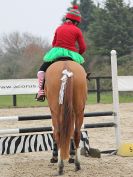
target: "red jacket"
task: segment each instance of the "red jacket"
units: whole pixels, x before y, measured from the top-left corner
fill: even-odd
[[[73,22],[65,22],[65,23],[58,27],[56,30],[54,38],[52,44],[53,47],[60,47],[65,48],[69,50],[71,50],[75,52],[79,52],[77,53],[82,54],[84,53],[86,49],[86,45],[81,31],[78,27],[73,24],[71,23]],[[78,48],[76,48],[76,43],[78,43]]]

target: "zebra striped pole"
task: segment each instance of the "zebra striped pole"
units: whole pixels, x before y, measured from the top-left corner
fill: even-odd
[[[26,135],[8,136],[0,137],[0,155],[11,154],[24,153],[31,152],[35,152],[44,151],[53,150],[53,134],[51,133],[42,133],[38,134],[30,134]],[[84,148],[88,150],[89,152],[89,142],[88,135],[87,131],[83,131],[81,132],[80,147],[83,148]]]

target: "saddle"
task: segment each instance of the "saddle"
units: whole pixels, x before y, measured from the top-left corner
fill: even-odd
[[[74,61],[71,57],[59,57],[52,63],[60,61],[65,61],[69,60]]]

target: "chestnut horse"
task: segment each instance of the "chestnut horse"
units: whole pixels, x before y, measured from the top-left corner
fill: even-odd
[[[83,124],[84,111],[87,95],[87,88],[86,73],[83,67],[79,64],[73,61],[67,60],[65,61],[59,61],[54,63],[47,69],[46,74],[45,91],[51,113],[52,118],[53,130],[53,135],[54,139],[57,144],[59,155],[59,162],[58,160],[59,168],[59,175],[63,174],[63,170],[64,166],[63,160],[69,158],[69,151],[71,139],[72,137],[74,141],[75,151],[75,161],[74,159],[75,167],[75,171],[80,170],[80,164],[77,150],[78,151],[80,139],[81,130],[82,122]]]

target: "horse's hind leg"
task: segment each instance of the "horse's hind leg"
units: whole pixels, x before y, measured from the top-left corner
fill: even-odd
[[[74,135],[75,149],[76,147],[75,152],[75,170],[77,171],[81,169],[80,165],[79,156],[80,155],[79,151],[79,147],[81,132],[81,128],[83,121],[83,113],[82,112],[79,114],[74,116],[76,117],[75,122],[75,128]]]
[[[60,144],[60,129],[59,124],[60,126],[59,117],[59,107],[57,107],[52,110],[51,108],[52,118],[53,129],[54,127],[53,132],[53,137],[55,141],[54,143],[55,147],[55,152],[56,154],[55,154],[58,161],[58,175],[62,175],[63,174],[64,164],[63,160],[61,159],[60,152],[60,148],[59,150]],[[58,153],[58,157],[57,158],[57,153]],[[56,109],[56,113],[55,111]],[[57,151],[58,148],[58,152]]]
[[[58,166],[59,172],[58,170],[59,175],[61,175],[65,172],[63,170],[64,168],[64,163],[60,156],[60,149],[59,151],[59,155]]]
[[[53,139],[53,151],[52,158],[50,160],[51,163],[57,163],[58,161],[58,149],[56,141]]]
[[[75,155],[75,146],[74,139],[72,137],[70,144],[70,152],[69,163],[74,163],[75,159],[74,161]]]
[[[60,136],[59,138],[60,135],[59,130],[59,125],[58,127],[59,123],[58,124],[59,111],[57,107],[56,108],[56,109],[49,108],[51,109],[52,117],[53,131],[53,154],[51,155],[53,155],[50,161],[52,163],[57,163],[58,161],[58,154],[59,140]]]
[[[80,165],[79,154],[80,156],[79,151],[79,147],[80,135],[80,131],[76,131],[74,132],[75,146],[75,162],[74,160],[75,166],[75,171],[77,171],[81,169]]]
[[[79,158],[79,148],[76,148],[75,153],[75,163],[74,161],[75,165],[75,171],[77,171],[81,169]]]
[[[57,144],[53,138],[53,149],[52,158],[50,160],[51,163],[57,163],[58,161],[58,149]],[[69,163],[74,163],[75,159],[74,161],[75,157],[75,147],[74,140],[72,137],[70,144],[70,152]]]

